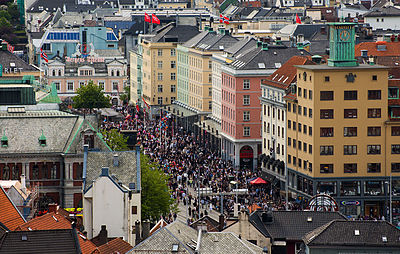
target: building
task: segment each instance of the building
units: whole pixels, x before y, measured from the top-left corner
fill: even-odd
[[[296,48],[289,48],[283,45],[271,45],[258,41],[256,47],[248,51],[233,58],[231,63],[226,63],[221,67],[222,75],[222,125],[222,157],[233,162],[236,167],[254,169],[257,167],[257,162],[258,156],[262,154],[261,137],[261,122],[260,120],[261,110],[259,97],[261,96],[261,82],[287,61],[294,55],[308,54],[307,52]],[[283,97],[278,94],[276,100],[283,102]]]
[[[398,176],[397,163],[399,159],[396,150],[399,132],[399,123],[388,118],[388,68],[383,66],[375,65],[358,64],[354,56],[354,23],[338,23],[331,26],[330,53],[328,64],[308,65],[297,66],[297,89],[293,90],[297,94],[286,98],[287,104],[287,158],[289,189],[306,199],[317,194],[328,194],[334,198],[344,214],[353,216],[390,217],[389,208],[389,199],[397,200],[397,196],[388,191],[390,184],[397,184]],[[313,132],[304,133],[305,126]]]
[[[0,186],[0,219],[1,227],[5,227],[6,230],[14,230],[20,225],[26,222],[26,221],[16,206],[6,192],[2,186]]]
[[[25,180],[25,176],[21,174],[21,181],[13,180],[5,180],[7,181],[0,180],[0,186],[2,186],[6,192],[8,196],[12,202],[18,209],[21,214],[23,214],[24,218],[27,218],[30,212],[31,203],[30,200],[34,199],[33,194],[31,195],[32,192],[28,189],[26,187]]]
[[[195,122],[205,120],[205,116],[212,112],[212,56],[218,54],[223,54],[225,49],[235,44],[238,40],[228,33],[230,32],[225,30],[215,31],[211,28],[206,27],[205,30],[184,44],[177,47],[178,61],[177,101],[174,103],[172,112],[178,119],[178,125],[183,126],[186,130],[191,131],[199,132],[198,126],[194,126]],[[203,135],[205,134],[203,130]]]
[[[50,60],[47,66],[47,80],[49,84],[54,83],[59,97],[64,100],[77,95],[77,89],[88,84],[90,80],[96,85],[101,86],[105,96],[109,96],[113,105],[117,105],[121,103],[119,95],[124,92],[124,87],[128,85],[128,78],[126,60],[107,60],[104,58],[98,58],[92,62],[90,58],[75,58],[80,59],[84,61],[75,61],[65,57],[66,60],[57,57],[56,59]]]
[[[364,15],[364,22],[369,24],[372,26],[373,30],[383,29],[384,30],[399,30],[400,28],[400,11],[397,7],[393,6],[388,6],[386,7],[385,7],[374,9]]]
[[[103,226],[106,225],[109,237],[121,237],[130,244],[134,246],[136,233],[135,228],[135,223],[141,220],[140,165],[140,151],[138,146],[136,151],[110,152],[91,151],[85,150],[84,171],[83,200],[83,217],[84,227],[87,232],[88,239],[91,239],[99,234]]]
[[[260,156],[262,164],[262,171],[267,175],[271,182],[276,184],[282,191],[284,188],[284,184],[286,181],[285,169],[286,163],[286,105],[284,98],[292,89],[291,85],[296,84],[297,73],[295,65],[316,64],[312,62],[310,57],[302,56],[293,56],[270,76],[260,83],[262,92],[260,99],[261,103],[262,145],[262,155]],[[303,131],[307,132],[310,131],[306,127]]]
[[[142,68],[143,76],[142,80],[143,94],[143,98],[150,107],[150,116],[159,115],[160,106],[164,105],[168,105],[175,101],[177,96],[177,62],[178,62],[176,50],[177,46],[187,41],[199,33],[197,27],[189,25],[174,25],[177,23],[171,23],[156,30],[151,37],[144,37],[141,43],[142,49],[143,64]]]
[[[335,254],[358,251],[356,252],[369,253],[378,253],[382,252],[387,253],[396,253],[400,251],[400,243],[399,239],[400,235],[400,230],[394,226],[385,221],[352,221],[334,220],[306,234],[303,239],[305,244],[304,253],[309,254],[315,254],[330,253]]]
[[[149,237],[134,247],[129,253],[165,253],[169,252],[176,253],[203,253],[207,254],[216,253],[230,253],[234,254],[238,253],[245,254],[263,253],[263,249],[247,241],[242,239],[236,235],[230,232],[206,232],[206,226],[199,226],[197,230],[178,220],[176,220],[170,224],[157,230]]]

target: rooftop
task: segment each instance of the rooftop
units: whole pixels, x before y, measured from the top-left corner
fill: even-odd
[[[22,215],[18,210],[11,200],[8,196],[4,189],[0,185],[0,222],[10,230],[13,230],[20,225],[26,222]],[[0,252],[1,250],[1,243],[0,245]]]
[[[329,66],[326,64],[322,64],[318,65],[297,65],[296,67],[304,69],[313,70],[328,70],[332,71],[337,70],[354,70],[359,69],[357,70],[374,69],[388,69],[388,67],[382,65],[378,65],[360,64],[359,66],[347,67],[337,67]]]

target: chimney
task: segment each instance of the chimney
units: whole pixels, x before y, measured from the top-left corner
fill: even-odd
[[[316,64],[320,64],[322,60],[322,57],[318,55],[314,55],[313,57],[312,55],[312,61],[316,63]]]
[[[109,168],[105,167],[103,167],[102,170],[101,176],[109,176]]]
[[[114,167],[118,167],[119,165],[119,158],[118,154],[114,154],[113,157],[113,165]]]
[[[140,229],[140,222],[138,219],[135,223],[135,236],[136,234],[135,241],[135,245],[139,244],[141,240]]]
[[[148,238],[149,237],[150,227],[150,222],[147,220],[143,222],[142,238],[142,241]]]
[[[48,211],[51,212],[57,213],[58,207],[58,205],[54,203],[52,203],[48,205]]]
[[[361,50],[361,56],[364,58],[368,58],[368,50]]]
[[[326,27],[324,26],[323,25],[320,29],[320,33],[324,35],[326,34]]]
[[[26,195],[26,178],[24,174],[21,174],[21,189]]]
[[[102,225],[101,227],[101,231],[100,231],[98,236],[99,246],[107,243],[108,239],[108,233],[106,227],[106,225]]]
[[[219,223],[218,230],[221,232],[224,228],[224,216],[225,215],[221,214],[219,216]]]

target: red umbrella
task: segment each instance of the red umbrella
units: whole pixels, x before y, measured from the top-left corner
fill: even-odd
[[[267,182],[261,178],[259,177],[255,179],[249,182],[254,185],[259,184],[266,184]]]

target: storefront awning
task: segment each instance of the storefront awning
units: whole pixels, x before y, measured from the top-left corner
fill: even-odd
[[[167,106],[166,107],[165,111],[166,110],[170,113],[179,117],[188,117],[192,116],[197,115],[197,113],[183,107],[175,104]]]

